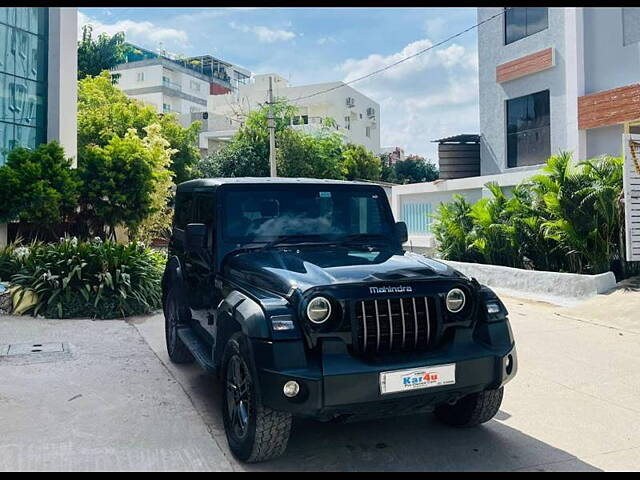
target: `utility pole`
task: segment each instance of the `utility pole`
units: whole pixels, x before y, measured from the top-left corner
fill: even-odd
[[[268,125],[270,138],[269,141],[270,147],[269,152],[270,174],[271,177],[277,177],[276,166],[276,158],[275,135],[275,123],[273,111],[273,99],[272,78],[270,75],[269,80],[269,96]]]

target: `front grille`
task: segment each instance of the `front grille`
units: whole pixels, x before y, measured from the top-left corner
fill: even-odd
[[[426,350],[432,346],[437,336],[438,326],[434,300],[429,297],[412,297],[408,298],[393,298],[357,301],[355,307],[357,350],[361,353],[384,353],[400,351]]]

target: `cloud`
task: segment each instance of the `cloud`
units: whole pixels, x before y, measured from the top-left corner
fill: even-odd
[[[288,41],[295,38],[296,34],[293,32],[281,29],[274,29],[264,26],[255,26],[240,24],[232,21],[229,24],[231,28],[246,33],[251,33],[255,34],[260,42],[267,43],[272,43],[280,41]]]
[[[81,12],[78,12],[78,37],[80,38],[82,34],[82,27],[87,24],[92,25],[94,34],[106,33],[112,35],[118,32],[125,32],[126,40],[133,43],[137,43],[152,47],[157,47],[161,42],[166,46],[170,46],[183,48],[188,46],[188,34],[183,30],[173,28],[161,27],[149,21],[143,21],[139,22],[127,19],[118,21],[114,23],[104,23]]]
[[[338,43],[338,41],[335,37],[331,36],[324,36],[326,37],[321,37],[315,42],[319,45],[329,44],[333,44]]]
[[[447,46],[438,47],[364,80],[356,82],[352,86],[379,103],[381,107],[380,124],[382,146],[402,146],[407,153],[418,153],[437,161],[437,147],[431,140],[462,133],[477,133],[479,127],[478,108],[478,71],[476,50],[456,43]],[[346,82],[356,79],[432,46],[433,42],[428,37],[406,44],[401,50],[389,55],[372,54],[364,58],[348,59],[338,67]]]

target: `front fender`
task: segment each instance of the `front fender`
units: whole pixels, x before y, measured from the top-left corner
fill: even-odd
[[[269,339],[270,335],[269,325],[265,313],[260,304],[241,292],[234,290],[225,297],[219,308],[219,314],[226,315],[231,319],[238,324],[239,329],[248,337],[252,338]]]
[[[170,257],[167,261],[161,283],[162,295],[162,305],[164,305],[169,289],[173,286],[177,286],[181,291],[182,294],[184,286],[182,269],[179,258],[175,255]]]

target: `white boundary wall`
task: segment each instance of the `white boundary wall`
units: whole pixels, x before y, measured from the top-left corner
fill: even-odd
[[[462,194],[469,202],[473,203],[483,197],[490,196],[490,192],[485,187],[486,183],[494,182],[508,190],[538,172],[533,169],[518,171],[501,174],[480,176],[448,180],[438,180],[431,182],[392,186],[391,202],[394,215],[397,221],[406,221],[402,216],[402,207],[406,204],[429,204],[431,212],[435,214],[440,203],[450,202],[455,194]],[[433,236],[430,232],[418,233],[409,231],[409,245],[417,247],[433,248],[435,244]]]
[[[616,279],[612,272],[595,275],[587,275],[528,270],[501,266],[438,260],[471,277],[476,278],[480,283],[504,293],[522,297],[547,301],[562,305],[571,305],[609,291],[616,287]]]

